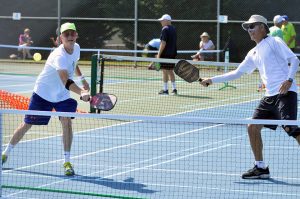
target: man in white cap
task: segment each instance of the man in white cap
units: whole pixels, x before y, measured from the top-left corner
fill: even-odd
[[[269,35],[275,37],[276,37],[276,36],[281,38],[282,40],[283,38],[283,31],[281,29],[282,23],[283,25],[284,18],[282,16],[278,15],[277,15],[275,16],[274,16],[273,20],[274,26],[273,26],[269,28],[270,32]]]
[[[76,42],[78,34],[74,23],[65,23],[61,25],[60,31],[61,33],[60,37],[62,44],[50,54],[46,62],[43,70],[39,75],[36,81],[31,99],[30,98],[29,110],[44,111],[51,111],[54,109],[59,112],[76,112],[78,102],[70,97],[70,91],[72,91],[80,96],[82,100],[88,102],[90,98],[89,91],[89,86],[77,65],[80,57],[80,47]],[[15,131],[10,141],[2,155],[2,164],[7,161],[9,153],[22,138],[29,129],[34,125],[47,125],[51,117],[49,116],[25,115],[24,121]],[[63,136],[62,136],[64,151],[65,163],[64,161],[65,175],[70,176],[76,175],[70,161],[70,153],[73,135],[71,117],[60,117],[59,119],[62,125]],[[76,73],[80,78],[85,88],[80,88],[73,80],[73,74]]]
[[[272,119],[293,120],[297,120],[297,85],[295,81],[295,75],[298,69],[299,61],[297,57],[287,46],[281,38],[268,36],[269,29],[267,24],[267,20],[262,16],[258,15],[252,15],[249,20],[242,24],[243,29],[249,33],[251,40],[255,41],[256,45],[254,48],[250,50],[243,61],[236,70],[221,75],[206,79],[204,79],[201,83],[204,87],[215,83],[225,82],[236,79],[247,73],[251,73],[257,68],[259,71],[262,81],[266,87],[266,93],[255,110],[253,115],[253,119]],[[258,124],[248,124],[248,132],[250,143],[255,160],[255,166],[242,175],[242,179],[266,179],[270,177],[269,169],[263,160],[263,144],[261,136],[261,131],[263,127],[266,127],[275,130],[277,126],[275,125],[270,125],[266,126]],[[294,137],[300,145],[300,130],[298,126],[284,125],[282,127],[288,135]]]
[[[162,29],[160,39],[161,41],[157,58],[163,58],[174,59],[177,55],[177,35],[175,27],[171,25],[171,16],[167,14],[165,14],[160,18],[158,19],[162,25]],[[174,71],[173,71],[175,64],[165,63],[161,63],[161,67],[163,74],[163,90],[162,90],[158,93],[162,95],[167,95],[169,94],[168,89],[168,83],[169,79],[170,79],[173,89],[172,94],[177,95],[177,91],[176,87]]]

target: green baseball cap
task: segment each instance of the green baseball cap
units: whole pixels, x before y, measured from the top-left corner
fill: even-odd
[[[63,24],[62,24],[60,29],[60,33],[62,33],[67,30],[72,30],[76,31],[76,28],[74,23],[70,23],[68,22]]]

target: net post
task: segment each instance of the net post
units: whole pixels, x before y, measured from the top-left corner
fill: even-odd
[[[97,95],[96,94],[97,90],[96,86],[97,88],[97,78],[98,62],[98,56],[99,55],[95,54],[93,56],[92,54],[91,63],[91,96]],[[96,111],[96,109],[95,109],[91,107],[90,106],[90,111],[91,113],[95,113]]]
[[[105,60],[104,58],[100,58],[100,73],[99,88],[99,93],[103,93],[104,76],[104,64]],[[97,113],[99,113],[102,111],[99,109],[97,109]]]

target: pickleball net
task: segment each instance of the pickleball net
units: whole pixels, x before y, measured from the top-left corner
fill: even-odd
[[[163,59],[139,57],[110,55],[103,54],[92,56],[92,67],[91,90],[92,95],[98,92],[113,93],[120,99],[127,100],[119,103],[114,112],[120,114],[149,115],[159,116],[186,112],[190,112],[188,115],[213,118],[217,117],[226,118],[232,117],[240,118],[241,113],[247,115],[246,110],[237,108],[239,104],[250,103],[261,98],[263,92],[257,92],[258,86],[261,83],[258,71],[254,71],[251,75],[245,75],[241,78],[233,81],[219,84],[214,84],[206,88],[202,86],[197,82],[190,83],[186,82],[176,75],[175,78],[176,88],[179,95],[172,95],[173,86],[168,80],[168,87],[169,95],[158,95],[159,91],[163,89],[162,71],[148,70],[149,65],[157,63],[165,63],[176,64],[180,59]],[[204,61],[197,61],[187,60],[200,69],[200,78],[210,77],[223,74],[236,69],[238,65],[237,63],[231,63]],[[214,107],[223,107],[221,111]],[[195,112],[195,110],[206,110],[201,112]],[[226,109],[227,105],[234,106]]]
[[[52,117],[47,126],[33,126],[18,145],[9,153],[7,162],[3,166],[1,175],[2,189],[2,197],[7,198],[141,198],[264,198],[298,198],[300,194],[298,187],[300,178],[299,169],[299,147],[294,138],[289,137],[280,127],[275,131],[264,128],[262,135],[264,142],[264,158],[271,171],[271,180],[249,180],[241,179],[241,174],[251,168],[254,160],[248,140],[247,129],[247,124],[257,124],[300,125],[299,121],[290,121],[208,118],[178,115],[160,116],[127,115],[117,114],[88,114],[10,110],[0,110],[0,126],[3,144],[1,148],[5,148],[14,131],[23,120],[25,114],[30,115],[47,115]],[[71,162],[74,166],[76,175],[72,177],[64,177],[63,162],[63,151],[61,139],[61,126],[58,117],[76,117],[72,120],[74,136],[71,154]]]

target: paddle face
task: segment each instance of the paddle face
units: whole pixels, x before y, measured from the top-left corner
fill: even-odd
[[[114,108],[115,105],[117,101],[117,97],[115,95],[104,93],[99,93],[97,94],[91,98],[90,103],[93,108],[99,109],[104,111],[108,111]]]
[[[177,75],[186,81],[190,83],[197,81],[202,81],[202,80],[199,76],[199,69],[185,60],[180,60],[175,66],[174,71],[176,75]]]

